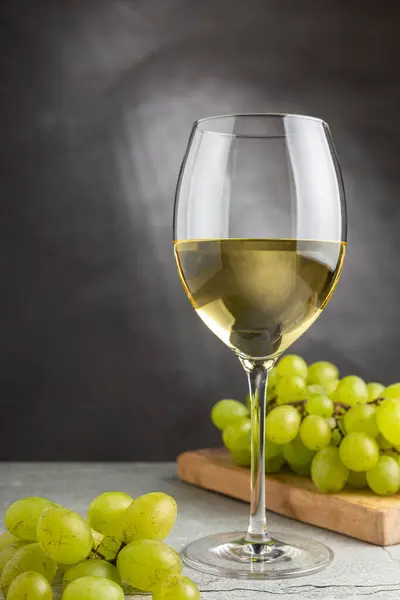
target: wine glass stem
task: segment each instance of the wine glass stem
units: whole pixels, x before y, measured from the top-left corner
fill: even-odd
[[[250,520],[246,540],[255,544],[261,544],[271,541],[267,525],[265,502],[265,425],[267,394],[268,371],[273,365],[273,361],[255,361],[241,360],[247,374],[249,385],[251,401],[251,489]]]

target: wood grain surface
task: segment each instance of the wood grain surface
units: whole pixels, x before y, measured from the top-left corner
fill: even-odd
[[[389,497],[379,497],[365,490],[361,493],[349,489],[338,494],[326,495],[319,493],[310,479],[287,473],[266,475],[267,487],[266,505],[268,509],[279,514],[334,531],[381,546],[400,544],[400,494]],[[200,487],[249,502],[250,497],[250,469],[238,467],[233,464],[227,451],[220,449],[205,449],[182,453],[177,460],[179,476],[182,480]]]

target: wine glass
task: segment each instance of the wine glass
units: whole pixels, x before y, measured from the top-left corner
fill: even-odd
[[[270,533],[267,526],[265,507],[265,423],[268,374],[278,357],[312,325],[329,301],[341,274],[346,246],[346,214],[344,189],[339,165],[328,125],[320,119],[292,114],[238,114],[201,119],[194,124],[178,180],[174,213],[174,250],[179,274],[184,288],[196,312],[208,327],[236,354],[247,375],[251,401],[251,496],[250,523],[247,531],[215,534],[189,544],[182,552],[184,563],[201,571],[226,577],[249,579],[263,579],[299,576],[320,570],[329,564],[333,557],[331,550],[322,544],[293,534]]]

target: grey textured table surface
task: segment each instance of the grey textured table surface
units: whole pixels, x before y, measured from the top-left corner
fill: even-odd
[[[0,499],[3,511],[9,503],[23,496],[34,495],[46,496],[57,502],[84,514],[91,499],[103,491],[121,490],[135,496],[152,491],[161,490],[174,496],[179,504],[178,520],[167,543],[180,550],[187,542],[207,534],[246,527],[248,505],[181,483],[177,478],[175,464],[78,464],[57,463],[49,464],[35,464],[2,463],[0,467]],[[329,545],[335,553],[335,559],[330,568],[315,575],[285,581],[267,582],[248,582],[220,579],[187,569],[186,573],[198,583],[203,600],[249,600],[256,598],[268,600],[279,598],[283,600],[297,598],[307,600],[351,600],[369,596],[381,600],[400,600],[400,546],[380,548],[312,527],[270,513],[269,518],[271,529],[286,532],[291,531],[312,537]],[[138,600],[143,596],[134,596]]]

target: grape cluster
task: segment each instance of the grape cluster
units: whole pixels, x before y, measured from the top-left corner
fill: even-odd
[[[62,600],[124,600],[127,587],[152,594],[153,600],[200,600],[200,594],[196,584],[182,574],[182,564],[179,554],[163,542],[174,524],[177,516],[177,506],[175,500],[167,494],[156,492],[147,494],[134,499],[123,492],[109,492],[96,497],[89,506],[87,519],[72,511],[43,498],[24,498],[12,503],[6,511],[4,519],[8,531],[0,535],[0,588],[6,600],[53,600],[52,583],[61,575],[63,591]]]
[[[400,382],[386,387],[382,383],[372,382],[367,384],[358,376],[347,376],[340,379],[337,367],[329,362],[316,362],[308,366],[301,356],[285,355],[269,373],[267,396],[267,414],[265,423],[266,447],[266,473],[275,473],[287,468],[300,476],[310,476],[319,491],[325,493],[340,492],[346,485],[358,489],[369,488],[378,495],[391,495],[400,491]],[[250,396],[246,397],[246,404],[235,400],[221,400],[212,409],[211,418],[216,427],[221,430],[224,445],[231,453],[233,461],[240,466],[249,466],[251,462],[251,451]]]

